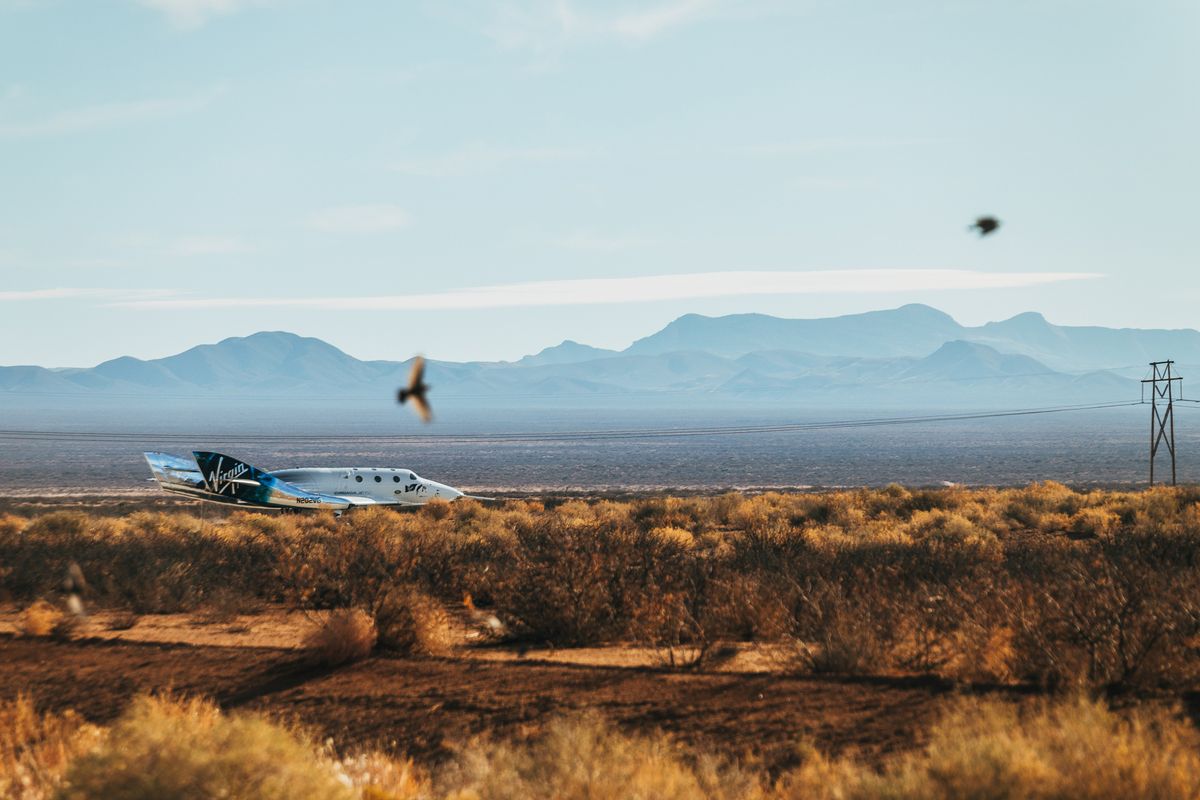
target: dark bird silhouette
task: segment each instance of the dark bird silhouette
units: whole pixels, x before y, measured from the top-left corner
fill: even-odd
[[[982,237],[995,232],[1000,226],[1000,221],[994,217],[990,216],[982,216],[976,219],[975,223],[968,228],[968,230],[978,232],[979,236]]]
[[[426,394],[430,387],[423,382],[425,362],[421,356],[417,356],[413,362],[409,380],[407,387],[400,389],[397,394],[397,400],[401,405],[411,400],[414,408],[424,423],[429,423],[432,418],[432,412],[428,402]]]

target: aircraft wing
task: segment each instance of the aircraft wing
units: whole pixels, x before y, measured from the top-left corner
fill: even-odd
[[[348,494],[346,495],[331,495],[350,504],[351,507],[355,507],[375,505],[392,505],[395,503],[383,502],[379,501],[373,498],[359,495]]]
[[[418,507],[424,504],[417,502],[408,502],[398,498],[394,499],[377,499],[369,496],[350,494],[333,494],[328,496],[342,500],[348,503],[353,507],[376,506]]]
[[[411,503],[396,499],[389,499],[383,500],[361,495],[347,494],[342,495],[329,495],[345,501],[356,507],[377,505],[380,506],[417,506],[421,503]]]

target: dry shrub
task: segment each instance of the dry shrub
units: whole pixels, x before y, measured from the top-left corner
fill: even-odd
[[[969,623],[956,631],[950,646],[950,656],[936,671],[941,677],[960,682],[971,683],[992,683],[1007,682],[1013,678],[1017,655],[1014,644],[1015,632],[1012,627],[1003,625],[994,627]]]
[[[291,604],[309,608],[361,607],[372,613],[397,581],[411,577],[424,561],[426,549],[434,547],[434,538],[422,533],[421,518],[416,515],[402,515],[386,508],[370,508],[354,513],[338,528],[302,528],[296,535],[280,542],[281,548],[274,558],[284,599]]]
[[[913,540],[918,542],[924,540],[931,544],[968,547],[984,550],[999,551],[999,541],[993,532],[983,529],[961,513],[936,509],[929,511],[917,511],[913,513],[907,529]]]
[[[219,797],[291,800],[295,798],[351,798],[356,795],[340,778],[332,764],[319,757],[312,743],[296,733],[255,716],[223,716],[211,702],[140,697],[112,727],[106,740],[97,749],[76,759],[67,770],[60,793],[62,800],[131,800],[169,798],[176,800],[206,800]]]
[[[252,601],[239,587],[227,586],[219,586],[207,593],[195,616],[196,620],[203,624],[229,624],[235,622],[240,615],[254,612],[255,605]]]
[[[644,591],[661,591],[663,574],[675,564],[667,554],[678,554],[682,549],[647,533],[628,530],[598,530],[591,526],[551,517],[529,530],[518,530],[514,564],[493,586],[493,598],[497,606],[505,610],[523,636],[564,646],[586,645],[611,640],[626,633]]]
[[[21,620],[21,631],[25,636],[38,637],[50,636],[64,616],[62,611],[46,600],[38,600],[24,610]]]
[[[890,656],[891,664],[904,670],[936,675],[959,682],[997,682],[1011,680],[1016,656],[1005,588],[997,583],[1001,578],[989,568],[973,565],[960,571],[917,580],[908,579],[902,587],[876,587],[882,598],[868,592],[863,595],[886,614],[893,644]]]
[[[434,499],[424,504],[420,510],[421,514],[433,520],[444,520],[452,514],[452,506],[449,502],[438,499]]]
[[[680,547],[689,548],[696,544],[696,539],[691,531],[683,528],[667,526],[655,528],[651,531],[651,535],[659,538],[667,543],[676,545]]]
[[[337,609],[327,614],[323,620],[312,628],[305,638],[304,646],[318,663],[328,666],[334,666],[364,659],[369,656],[376,643],[377,634],[374,622],[368,614],[360,609]]]
[[[740,641],[775,641],[785,637],[792,628],[791,611],[788,606],[789,588],[776,576],[728,571],[723,571],[709,582],[703,619],[713,635]]]
[[[1095,537],[1108,536],[1115,532],[1120,523],[1120,518],[1116,513],[1104,508],[1089,507],[1078,511],[1069,519],[1068,528],[1071,533],[1081,537]]]
[[[860,671],[885,668],[939,674],[959,680],[1028,680],[1050,685],[1085,684],[1103,688],[1184,685],[1200,668],[1192,643],[1200,628],[1200,489],[1163,487],[1141,492],[1079,492],[1050,482],[1019,489],[907,489],[903,487],[803,494],[565,502],[432,505],[411,514],[373,508],[336,522],[330,514],[283,516],[234,513],[217,525],[184,514],[141,513],[104,519],[72,512],[0,520],[0,596],[22,604],[59,592],[68,563],[77,562],[90,581],[89,604],[144,613],[197,610],[217,620],[265,601],[311,610],[358,607],[376,618],[398,612],[401,626],[413,627],[410,604],[388,596],[399,585],[445,601],[469,593],[484,606],[497,609],[515,636],[567,646],[629,640],[674,649],[712,647],[719,642],[797,640],[828,669]],[[849,606],[841,616],[822,599],[832,595]]]
[[[819,629],[816,635],[795,641],[792,649],[798,660],[796,666],[820,674],[841,674],[856,675],[872,673],[887,663],[889,655],[889,643],[880,630],[879,620],[873,619],[871,607],[834,595],[821,598],[819,613]]]
[[[442,655],[449,651],[454,643],[450,616],[442,604],[412,586],[400,586],[392,589],[384,598],[375,613],[375,624],[378,631],[379,648],[405,654],[426,655]]]
[[[430,800],[431,790],[427,773],[416,766],[411,759],[399,760],[377,752],[370,752],[334,759],[333,766],[343,780],[361,792],[362,800]]]
[[[107,626],[109,630],[119,631],[131,629],[137,625],[141,616],[131,611],[121,610],[112,613],[109,619]]]
[[[72,613],[63,613],[55,623],[50,632],[51,638],[60,641],[67,641],[75,637],[83,628],[83,621],[82,617]]]
[[[858,675],[871,674],[886,663],[886,653],[870,626],[849,617],[841,617],[831,626],[822,639],[812,644],[804,643],[794,651],[800,660],[800,665],[807,664],[808,669],[817,674],[835,674]]]
[[[1098,551],[1043,550],[1023,554],[1033,562],[1022,593],[1011,615],[1016,627],[1017,670],[1021,676],[1051,687],[1080,685],[1104,689],[1153,688],[1190,683],[1199,671],[1192,642],[1200,632],[1200,574],[1182,560],[1195,557],[1165,541],[1158,542],[1131,537],[1102,546]]]
[[[39,714],[28,696],[20,695],[14,700],[0,703],[0,797],[22,800],[41,800],[52,795],[69,763],[99,742],[102,736],[101,730],[70,711],[60,714]]]
[[[543,736],[525,746],[476,742],[462,749],[455,764],[446,770],[439,784],[448,797],[481,800],[563,800],[591,798],[645,798],[691,800],[702,797],[715,800],[763,797],[757,779],[707,756],[694,759],[664,737],[632,737],[618,733],[593,714],[550,722]]]
[[[10,538],[14,538],[24,530],[29,523],[28,519],[7,513],[0,514],[0,542]]]
[[[962,702],[933,727],[929,742],[923,749],[900,757],[881,773],[848,759],[830,760],[817,755],[780,782],[780,798],[831,800],[873,800],[880,797],[944,800],[955,798],[1046,798],[1196,798],[1200,779],[1200,738],[1188,724],[1161,710],[1118,715],[1096,702],[1080,699],[1023,713],[1013,706],[992,702]]]

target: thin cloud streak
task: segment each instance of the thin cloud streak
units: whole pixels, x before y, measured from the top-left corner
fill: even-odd
[[[647,8],[591,13],[583,11],[572,0],[534,0],[534,2],[506,2],[495,7],[492,22],[485,27],[485,34],[506,49],[525,49],[542,52],[558,50],[572,42],[590,39],[614,39],[630,42],[645,42],[711,14],[721,4],[716,0],[674,0]]]
[[[213,18],[230,15],[251,6],[264,5],[266,0],[137,0],[139,5],[159,12],[165,15],[174,27],[185,30],[192,30],[202,27]]]
[[[183,257],[244,254],[254,252],[256,248],[249,243],[237,237],[201,235],[202,236],[185,236],[175,241],[168,249],[169,254]]]
[[[65,287],[29,290],[0,291],[0,302],[17,302],[74,299],[80,298],[107,299],[119,298],[124,302],[134,303],[175,296],[177,293],[172,290],[156,289],[123,290],[118,289]]]
[[[737,155],[761,157],[782,157],[839,151],[883,150],[901,148],[943,145],[953,140],[939,137],[891,138],[851,137],[825,137],[746,145],[735,148],[732,152]]]
[[[42,119],[23,122],[0,122],[0,138],[17,139],[61,135],[112,127],[144,120],[198,112],[208,106],[222,93],[222,89],[211,89],[199,94],[178,98],[164,98],[102,104],[63,111]]]
[[[118,302],[110,305],[140,309],[287,308],[334,310],[472,310],[497,308],[615,304],[756,295],[914,292],[1014,288],[1104,277],[1096,273],[1059,272],[1051,273],[993,273],[963,270],[931,269],[861,269],[855,270],[714,272],[634,277],[544,281],[488,286],[421,294],[345,297],[275,298],[249,297],[152,299]]]

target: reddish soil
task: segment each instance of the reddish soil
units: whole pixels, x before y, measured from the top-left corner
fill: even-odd
[[[685,743],[732,757],[756,759],[773,771],[794,764],[796,743],[806,738],[827,752],[856,751],[873,761],[915,746],[949,692],[944,686],[929,680],[881,679],[840,680],[737,673],[691,674],[644,668],[580,666],[522,661],[375,658],[333,670],[306,667],[295,650],[198,646],[85,639],[62,643],[0,635],[0,699],[27,692],[46,710],[73,708],[97,722],[110,721],[136,693],[166,689],[211,697],[226,709],[250,709],[295,719],[348,749],[376,746],[429,762],[448,756],[454,744],[479,735],[522,738],[534,734],[553,716],[593,708],[628,731],[667,731]]]

